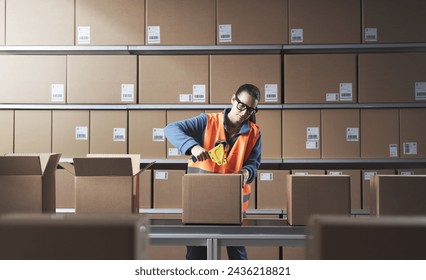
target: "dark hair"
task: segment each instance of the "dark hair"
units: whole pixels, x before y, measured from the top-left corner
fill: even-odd
[[[238,89],[235,94],[237,96],[242,92],[246,92],[255,99],[255,100],[260,101],[260,90],[255,85],[251,84],[242,84]],[[251,116],[250,114],[249,121],[256,123],[256,118],[255,114],[252,114]]]

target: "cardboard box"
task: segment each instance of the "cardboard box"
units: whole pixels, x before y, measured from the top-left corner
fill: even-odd
[[[370,209],[370,180],[372,176],[381,175],[393,175],[395,174],[395,170],[391,169],[381,169],[377,170],[362,170],[362,208],[365,209]]]
[[[153,170],[153,208],[182,208],[182,178],[186,172],[185,170]]]
[[[64,163],[60,165],[75,174],[75,190],[76,200],[75,214],[122,214],[139,213],[139,178],[138,174],[151,166],[149,164],[140,170],[140,159],[139,155],[117,154],[106,154],[102,155],[98,154],[88,154],[86,158],[82,157],[73,158],[74,166]]]
[[[322,154],[322,158],[360,158],[360,120],[359,122],[360,116],[359,109],[325,109],[321,111],[321,122],[322,144],[321,150]]]
[[[139,58],[139,103],[150,103],[165,104],[169,103],[184,104],[200,103],[204,104],[209,103],[209,77],[208,72],[209,68],[208,55],[150,55],[141,55]]]
[[[284,97],[285,103],[357,103],[357,58],[355,54],[298,54],[296,55],[288,54],[284,56]]]
[[[289,0],[289,44],[344,44],[342,43],[352,44],[360,43],[361,33],[361,6],[359,0],[349,0],[345,1],[335,0],[324,0],[320,1],[312,0]]]
[[[0,0],[0,45],[5,45],[5,0]]]
[[[409,109],[400,109],[400,142],[401,158],[426,158],[426,133],[424,129],[423,121],[426,117],[426,108],[411,108]]]
[[[114,0],[110,1],[98,0],[75,0],[76,13],[75,34],[76,45],[144,45],[145,31],[144,25],[145,23],[145,0]]]
[[[327,170],[327,175],[349,175],[350,177],[351,193],[351,209],[362,209],[361,196],[362,185],[361,182],[361,171],[359,170],[349,170],[343,169],[345,170]]]
[[[201,110],[168,110],[167,113],[167,124],[169,124],[173,122],[179,121],[197,116],[205,112]],[[167,158],[170,159],[189,159],[190,157],[189,155],[185,155],[180,153],[177,148],[173,146],[170,142],[167,141]]]
[[[257,209],[287,209],[286,177],[291,173],[287,170],[257,170],[257,183],[258,187],[257,202]]]
[[[259,103],[264,104],[281,104],[281,59],[279,54],[265,54],[261,55],[210,55],[210,81],[211,85],[210,92],[210,103],[215,104],[230,104],[232,96],[238,89],[241,85],[249,83],[257,86],[260,90],[261,96]]]
[[[91,136],[90,145],[90,153],[108,153],[127,154],[127,111],[90,111],[90,138]]]
[[[287,178],[287,206],[288,210],[287,215],[289,225],[306,225],[309,217],[314,214],[334,214],[351,215],[350,186],[350,177],[346,175],[337,176],[317,175],[300,176],[298,175],[289,175]]]
[[[15,115],[14,147],[14,153],[51,153],[51,137],[52,133],[51,129],[52,125],[52,112],[47,110],[15,110]]]
[[[66,97],[66,57],[59,55],[0,55],[0,103],[56,103],[61,104],[65,103]]]
[[[67,63],[67,83],[67,103],[113,104],[130,104],[137,103],[137,57],[133,55],[69,55]]]
[[[14,111],[12,110],[0,110],[0,135],[2,135],[0,138],[0,154],[11,153],[13,153],[14,145]]]
[[[426,205],[424,202],[424,198],[426,194],[426,176],[422,175],[413,175],[409,176],[399,175],[380,175],[373,177],[370,183],[370,203],[371,201],[370,215],[376,216],[399,215],[426,215]]]
[[[145,170],[145,171],[139,174],[139,186],[140,184],[139,193],[139,208],[152,208],[152,174],[151,170]]]
[[[165,159],[166,157],[166,140],[164,134],[164,128],[166,125],[166,110],[129,110],[129,153],[134,154],[140,154],[142,158]]]
[[[319,108],[311,110],[307,109],[301,110],[283,110],[282,115],[282,144],[283,158],[321,158],[321,153],[320,149],[321,145],[320,127],[321,125],[320,120],[321,116]]]
[[[306,260],[306,256],[305,247],[281,247],[282,252],[283,260]]]
[[[281,152],[282,145],[281,136],[282,138],[281,127],[281,122],[282,118],[281,114],[281,110],[260,110],[256,115],[256,124],[260,127],[262,134],[262,159],[282,159],[282,150]]]
[[[74,16],[75,12],[74,5],[74,1],[66,0],[40,0],[36,1],[30,0],[15,0],[11,1],[7,1],[6,10],[6,45],[31,45],[35,46],[46,45],[52,46],[61,45],[74,45]]]
[[[424,242],[424,237],[426,233],[426,221],[424,217],[395,217],[365,218],[363,219],[351,217],[333,216],[320,216],[312,218],[309,224],[307,240],[307,259],[348,260],[425,260],[426,243]]]
[[[312,170],[309,169],[305,170],[291,170],[291,174],[294,175],[324,175],[326,174],[325,170]]]
[[[182,223],[209,224],[241,224],[243,217],[242,209],[243,195],[242,175],[238,174],[185,174],[182,179]]]
[[[270,44],[288,44],[288,5],[287,0],[217,0],[217,45],[224,45],[228,44],[237,45],[257,44],[261,45]]]
[[[56,171],[56,193],[55,191],[56,197],[56,209],[75,209],[75,191],[74,180],[75,176],[67,170],[59,167]]]
[[[0,245],[2,249],[0,253],[0,259],[5,260],[120,260],[146,259],[149,242],[147,230],[148,224],[144,216],[132,215],[46,215],[11,214],[0,217]]]
[[[70,110],[54,110],[53,113],[52,138],[52,151],[55,152],[61,153],[63,158],[71,158],[75,156],[83,156],[89,153],[89,141],[90,137],[89,133],[90,129],[89,127],[90,123],[90,111]]]
[[[399,109],[360,109],[361,121],[361,158],[399,158]]]
[[[182,0],[178,1],[172,0],[146,0],[146,45],[215,45],[215,33],[216,0]]]
[[[398,169],[396,173],[398,174],[396,175],[426,175],[426,169],[418,169],[415,168],[411,169]]]
[[[426,42],[426,35],[423,28],[426,24],[426,4],[424,1],[412,0],[405,1],[391,0],[362,0],[362,43],[422,43]]]
[[[383,53],[381,54],[361,54],[358,56],[359,88],[359,103],[398,102],[426,102],[426,74],[423,67],[426,63],[426,53]]]
[[[0,156],[0,213],[40,213],[44,212],[49,213],[55,213],[56,209],[55,198],[55,170],[61,154],[9,154],[5,156]]]

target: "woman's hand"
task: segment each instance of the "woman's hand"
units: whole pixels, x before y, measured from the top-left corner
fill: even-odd
[[[198,161],[202,161],[206,160],[210,158],[207,150],[206,150],[202,147],[199,145],[195,145],[195,146],[191,148],[191,153],[197,160]]]

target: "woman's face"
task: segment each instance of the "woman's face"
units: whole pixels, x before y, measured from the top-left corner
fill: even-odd
[[[235,122],[240,123],[249,118],[251,114],[254,114],[258,104],[258,101],[245,91],[243,91],[237,95],[233,95],[232,99],[231,97],[232,108],[228,116],[231,120],[231,121]]]

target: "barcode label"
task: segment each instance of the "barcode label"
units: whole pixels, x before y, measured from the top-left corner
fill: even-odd
[[[118,142],[124,142],[126,139],[126,129],[124,128],[114,128],[113,131],[113,141]]]
[[[179,97],[179,102],[192,102],[192,94],[180,94]]]
[[[160,26],[148,26],[147,38],[148,38],[147,43],[150,44],[159,44],[160,42]]]
[[[352,101],[353,99],[353,90],[352,83],[340,83],[340,101]]]
[[[88,140],[88,127],[86,126],[77,126],[75,129],[75,140]]]
[[[300,175],[304,176],[309,175],[308,172],[297,172],[293,174],[296,175]]]
[[[307,140],[319,140],[319,127],[307,127]]]
[[[219,25],[219,42],[221,43],[232,42],[232,25],[230,24],[221,24],[223,25]]]
[[[122,84],[121,87],[121,101],[124,102],[134,102],[134,84]]]
[[[292,43],[302,43],[304,39],[303,38],[303,29],[291,29],[291,37],[290,39]]]
[[[77,33],[77,43],[80,44],[90,44],[90,26],[78,26]]]
[[[319,142],[315,140],[316,141],[306,141],[306,149],[319,149]]]
[[[347,128],[346,133],[346,140],[349,141],[359,141],[359,128]]]
[[[426,100],[426,82],[416,82],[415,85],[415,99],[418,100]]]
[[[193,87],[193,92],[192,101],[195,102],[205,102],[206,100],[206,85],[204,84],[194,84]]]
[[[64,84],[51,84],[51,102],[64,102],[65,100],[65,89]]]
[[[278,85],[276,84],[265,84],[265,102],[277,102],[278,100]]]
[[[327,174],[329,175],[338,176],[343,175],[343,172],[339,171],[331,171]]]
[[[168,156],[180,156],[181,154],[177,148],[169,148],[168,151]]]
[[[377,42],[378,38],[377,33],[377,28],[365,28],[365,41],[368,42]]]
[[[168,172],[164,171],[156,171],[155,174],[155,179],[160,180],[168,180]]]
[[[377,174],[377,172],[365,172],[364,175],[364,179],[365,181],[369,181],[371,178],[371,176],[376,176]]]
[[[400,175],[414,175],[415,174],[414,171],[402,171],[401,170]]]
[[[263,181],[273,181],[273,173],[262,173],[264,172],[260,173],[260,180]]]
[[[339,94],[335,93],[326,93],[326,101],[328,102],[332,102],[339,101]]]
[[[389,144],[389,147],[390,157],[398,157],[398,145],[396,144]]]
[[[163,142],[165,141],[164,128],[153,128],[152,141],[157,142]]]
[[[404,155],[417,155],[417,142],[404,142],[403,145],[403,151]]]

